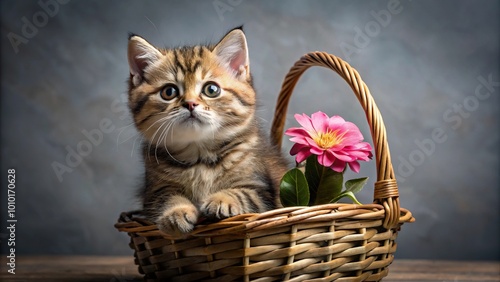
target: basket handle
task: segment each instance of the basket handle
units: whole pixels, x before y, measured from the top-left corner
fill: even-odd
[[[385,212],[385,218],[383,224],[384,228],[389,229],[396,227],[399,221],[400,209],[398,188],[390,156],[389,148],[386,136],[386,131],[381,114],[368,88],[361,78],[358,72],[347,63],[341,59],[333,55],[322,52],[313,52],[305,55],[298,61],[294,65],[287,74],[284,81],[278,98],[271,130],[271,138],[274,144],[280,149],[281,147],[288,104],[293,90],[301,75],[311,66],[320,66],[330,68],[338,74],[349,84],[364,110],[370,129],[374,145],[376,159],[377,179],[374,189],[374,202],[383,205]]]

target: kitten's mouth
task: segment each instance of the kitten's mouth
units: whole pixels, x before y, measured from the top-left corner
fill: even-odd
[[[190,124],[199,123],[203,123],[201,119],[200,119],[198,115],[192,112],[191,111],[190,115],[185,118],[183,122],[186,123]]]

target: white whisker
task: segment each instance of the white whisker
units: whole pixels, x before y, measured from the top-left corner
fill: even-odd
[[[171,122],[168,127],[164,130],[165,132],[165,136],[163,140],[164,140],[164,147],[167,153],[172,159],[181,164],[185,164],[184,163],[177,159],[170,153],[166,144],[167,137],[168,133],[170,130],[170,128],[172,128],[172,132],[171,136],[173,136],[173,122]]]
[[[162,117],[158,119],[154,122],[146,129],[143,131],[146,132],[152,128],[155,124],[159,122],[166,121],[169,117],[170,116],[166,116]]]
[[[122,142],[119,141],[120,138],[122,134],[125,130],[131,126],[135,125],[134,124],[133,122],[131,123],[129,123],[129,124],[122,127],[117,130],[121,130],[120,131],[117,137],[116,142],[117,144],[121,144],[127,141],[128,141],[128,139]],[[137,133],[136,134],[137,136]]]
[[[148,153],[151,149],[151,146],[153,142],[156,143],[156,147],[157,145],[157,141],[155,140],[156,136],[161,129],[166,123],[162,123],[155,131],[155,132],[152,137],[150,141],[150,143],[148,147]],[[168,117],[164,117],[154,122],[157,123],[159,121],[167,121],[168,119]],[[156,148],[155,151],[155,158],[158,164],[159,164],[159,162],[156,156]],[[148,154],[148,158],[150,155],[151,154]]]
[[[178,160],[172,156],[168,150],[167,148],[167,150],[168,154],[175,160],[179,163],[181,164],[185,164],[185,162],[183,162],[179,160]],[[173,139],[175,134],[174,133],[174,128],[172,128],[171,135],[171,141],[172,143],[174,139]]]
[[[157,162],[159,165],[159,161],[157,155],[158,146],[161,144],[161,140],[163,140],[165,134],[168,134],[168,131],[171,126],[172,126],[173,122],[174,121],[170,120],[169,121],[162,124],[159,129],[161,132],[158,138],[155,142],[155,151],[154,155]],[[170,153],[166,150],[168,154],[172,157]],[[162,128],[164,129],[161,129]]]
[[[133,155],[134,150],[136,142],[140,137],[142,143],[143,139],[144,141],[144,137],[140,134],[138,134],[136,138],[134,140],[133,145],[130,156],[132,157]]]

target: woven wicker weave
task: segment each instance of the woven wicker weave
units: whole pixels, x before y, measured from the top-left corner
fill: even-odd
[[[135,261],[146,281],[312,281],[379,281],[388,274],[388,267],[394,259],[397,233],[403,223],[415,221],[408,210],[400,208],[397,184],[392,166],[382,117],[367,87],[355,70],[339,58],[326,53],[314,52],[305,55],[293,66],[284,81],[277,105],[272,128],[272,139],[281,146],[286,111],[293,89],[302,73],[311,66],[323,66],[334,70],[348,82],[365,111],[374,143],[377,169],[377,180],[374,191],[374,203],[365,205],[341,204],[332,204],[309,207],[283,208],[259,214],[248,214],[229,218],[219,222],[197,227],[187,239],[171,238],[160,232],[154,224],[142,218],[139,212],[122,213],[115,227],[121,231],[128,232],[131,238],[130,246],[135,252]]]

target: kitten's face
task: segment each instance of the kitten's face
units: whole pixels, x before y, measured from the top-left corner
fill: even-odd
[[[173,148],[193,143],[206,144],[229,139],[245,129],[253,119],[255,108],[255,93],[251,85],[246,40],[242,31],[238,29],[229,32],[215,47],[200,46],[171,49],[157,49],[138,36],[132,36],[129,41],[129,48],[128,52],[131,76],[130,81],[129,104],[137,127],[149,142]]]

